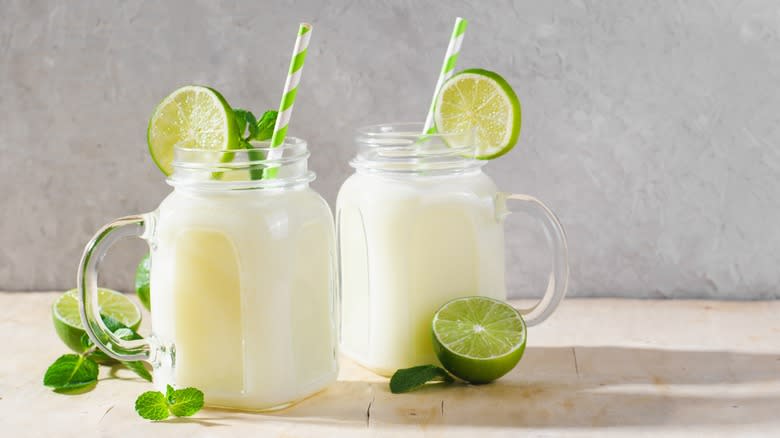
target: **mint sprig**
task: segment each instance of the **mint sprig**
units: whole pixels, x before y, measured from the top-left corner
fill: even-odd
[[[391,392],[396,394],[410,392],[421,388],[430,382],[439,382],[450,383],[454,380],[447,371],[440,367],[433,365],[423,365],[404,369],[400,369],[395,372],[391,378],[389,384]]]
[[[234,117],[236,121],[240,143],[244,149],[250,150],[248,158],[253,161],[261,161],[265,159],[264,153],[258,150],[254,151],[250,141],[263,141],[271,139],[278,112],[274,110],[269,110],[264,113],[259,120],[255,116],[251,111],[240,109],[233,109]],[[263,178],[263,168],[260,166],[252,166],[250,169],[250,176],[252,180],[258,180]]]
[[[274,127],[278,112],[274,110],[267,110],[259,119],[250,111],[242,109],[235,109],[233,110],[238,130],[238,134],[243,143],[247,143],[250,141],[265,141],[272,137]]]
[[[66,354],[61,356],[53,363],[48,368],[44,376],[43,385],[53,388],[57,392],[67,392],[85,389],[97,383],[98,373],[98,364],[93,360],[84,354]]]
[[[195,388],[186,388],[179,390],[175,390],[171,385],[167,385],[166,394],[156,391],[149,391],[145,392],[138,397],[135,403],[135,410],[143,418],[154,421],[159,421],[167,419],[171,415],[178,417],[184,417],[191,416],[198,412],[204,405],[204,393]]]
[[[43,384],[57,392],[70,392],[90,390],[98,381],[99,363],[108,365],[117,363],[113,359],[95,347],[85,332],[80,341],[85,350],[79,354],[66,354],[61,356],[48,367],[44,375]],[[142,339],[139,334],[115,319],[105,315],[101,315],[105,325],[116,336],[123,339]],[[144,363],[139,361],[120,363],[146,381],[152,382],[152,376]]]

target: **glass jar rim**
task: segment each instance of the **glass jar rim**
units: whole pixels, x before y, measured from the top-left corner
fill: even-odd
[[[238,152],[261,151],[265,152],[276,151],[283,156],[285,151],[289,151],[307,147],[307,143],[305,140],[295,137],[288,136],[281,145],[272,148],[270,140],[259,141],[253,140],[246,142],[252,145],[252,149],[213,149],[191,148],[179,146],[174,147],[175,150],[195,153],[212,152],[223,153]]]
[[[403,122],[370,125],[356,129],[355,141],[357,145],[357,153],[350,163],[355,170],[399,174],[435,175],[466,172],[481,168],[487,162],[475,158],[477,151],[473,141],[473,134],[453,133],[435,133],[423,134],[423,124],[415,122]]]
[[[307,160],[310,155],[306,141],[295,137],[287,137],[282,145],[272,148],[269,141],[252,141],[245,143],[252,148],[211,150],[181,147],[174,147],[173,172],[166,181],[173,186],[191,186],[203,189],[223,190],[228,189],[274,188],[307,183],[315,179],[315,174],[307,169]]]

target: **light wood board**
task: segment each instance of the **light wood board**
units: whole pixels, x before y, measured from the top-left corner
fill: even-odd
[[[412,394],[392,395],[385,380],[344,358],[339,381],[330,388],[286,410],[265,414],[206,409],[192,418],[150,424],[136,415],[132,406],[137,395],[151,387],[124,370],[112,375],[101,369],[101,381],[93,391],[77,396],[58,395],[41,385],[46,366],[66,350],[52,329],[49,307],[57,293],[0,293],[0,334],[5,351],[0,356],[0,436],[116,437],[171,436],[213,437],[230,436],[292,437],[297,436],[429,436],[433,437],[552,436],[780,436],[780,302],[646,301],[618,299],[568,299],[547,323],[530,329],[526,356],[511,374],[491,385],[431,387]]]

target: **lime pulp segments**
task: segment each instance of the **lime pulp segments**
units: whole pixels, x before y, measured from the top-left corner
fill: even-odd
[[[503,302],[490,298],[476,296],[456,299],[445,304],[435,314],[432,323],[434,349],[443,366],[455,376],[472,383],[487,383],[500,377],[512,370],[523,355],[526,343],[526,325],[520,313],[513,307]]]
[[[148,147],[153,160],[166,175],[172,174],[175,147],[216,151],[241,148],[238,129],[232,109],[222,95],[212,88],[191,85],[177,89],[163,100],[156,108],[150,120],[147,132]]]
[[[478,159],[493,159],[505,154],[511,150],[518,141],[521,125],[521,107],[518,97],[506,80],[496,73],[481,69],[467,69],[456,74],[444,83],[436,99],[434,110],[434,119],[437,131],[447,135],[443,138],[453,147],[475,146],[474,157]]]

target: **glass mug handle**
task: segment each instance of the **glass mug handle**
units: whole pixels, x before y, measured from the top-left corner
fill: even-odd
[[[93,343],[110,357],[122,361],[150,361],[153,350],[149,339],[127,340],[118,338],[106,326],[101,318],[98,304],[97,285],[98,269],[103,256],[114,243],[126,237],[138,237],[148,241],[151,234],[151,228],[152,219],[151,214],[122,217],[101,228],[86,246],[80,263],[77,278],[79,309],[83,327]]]
[[[497,199],[498,217],[502,218],[514,211],[521,211],[527,213],[542,223],[545,235],[552,252],[552,269],[550,273],[546,291],[540,301],[532,307],[519,310],[524,316],[527,326],[534,326],[544,321],[554,312],[566,293],[568,285],[569,270],[567,241],[564,229],[552,210],[539,200],[531,196],[521,194],[499,193]],[[512,201],[517,206],[514,210],[507,207],[508,201]]]

